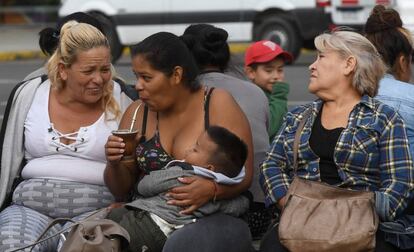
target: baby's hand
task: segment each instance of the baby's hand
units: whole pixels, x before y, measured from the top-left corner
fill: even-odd
[[[124,143],[122,138],[111,135],[108,138],[107,142],[105,145],[105,153],[107,161],[111,163],[118,163],[122,157],[125,150],[125,143]]]

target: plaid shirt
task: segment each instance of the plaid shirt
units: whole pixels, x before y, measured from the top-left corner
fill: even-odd
[[[365,190],[374,191],[385,199],[387,212],[383,218],[392,219],[403,211],[407,204],[407,200],[413,193],[414,185],[413,181],[414,173],[413,163],[410,153],[404,123],[399,115],[391,108],[368,96],[363,96],[359,104],[355,106],[350,115],[347,126],[342,132],[339,138],[334,151],[334,161],[338,168],[338,172],[342,182],[336,186],[357,190]],[[293,144],[296,130],[306,109],[312,106],[312,115],[308,118],[301,135],[298,153],[298,176],[304,178],[320,182],[319,158],[311,149],[309,141],[314,121],[324,101],[317,100],[311,104],[299,107],[287,113],[281,129],[274,139],[270,151],[261,167],[260,181],[266,196],[266,205],[275,203],[286,194],[293,177]]]

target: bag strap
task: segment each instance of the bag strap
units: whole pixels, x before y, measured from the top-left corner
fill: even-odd
[[[70,225],[70,226],[58,232],[43,239],[41,238],[55,225],[61,223],[71,221],[69,222],[74,222],[74,221],[68,218],[57,218],[52,221],[49,224],[39,237],[37,238],[35,242],[32,243],[23,247],[20,247],[16,249],[10,251],[8,252],[12,252],[21,251],[31,247],[30,251],[32,251],[33,250],[35,246],[48,240],[62,234],[76,225],[78,224],[76,224]]]
[[[94,216],[105,211],[107,211],[107,208],[103,208],[105,209],[100,209],[93,212],[84,219],[80,221],[73,221],[72,219],[68,218],[57,218],[51,221],[46,228],[42,233],[36,240],[36,241],[28,245],[9,251],[10,252],[14,252],[24,250],[31,247],[31,251],[33,250],[34,246],[35,246],[48,240],[55,237],[60,235],[78,225],[79,225],[88,220]],[[63,223],[64,222],[72,222],[73,224],[65,228],[54,234],[42,239],[43,236],[55,225],[59,223]]]
[[[305,111],[297,129],[296,130],[294,141],[293,150],[293,160],[294,176],[296,176],[297,175],[298,161],[297,162],[298,156],[298,152],[300,141],[300,137],[303,129],[308,118],[309,118],[312,113],[312,108],[309,108],[305,110]]]
[[[205,130],[207,130],[209,126],[209,107],[212,91],[213,93],[214,87],[212,87],[210,88],[205,90],[204,99],[204,124]]]

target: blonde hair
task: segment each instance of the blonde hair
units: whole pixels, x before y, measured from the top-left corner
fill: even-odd
[[[61,27],[59,42],[55,51],[47,62],[46,66],[48,71],[48,75],[52,87],[61,90],[65,87],[65,82],[62,80],[58,70],[59,63],[63,63],[66,67],[70,67],[77,59],[77,55],[81,52],[87,51],[91,49],[103,46],[109,48],[109,43],[106,37],[98,29],[91,25],[84,23],[79,23],[76,21],[69,21]],[[120,117],[121,113],[119,106],[113,96],[113,81],[111,81],[106,85],[104,86],[103,95],[101,100],[102,108],[105,112],[105,119],[110,111],[116,117],[112,119],[117,119]],[[111,71],[111,80],[115,73],[111,63],[110,73]]]
[[[372,43],[363,36],[355,32],[349,31],[334,31],[330,33],[321,34],[315,38],[315,47],[320,51],[332,50],[337,52],[345,59],[352,56],[356,59],[356,66],[354,72],[352,86],[362,95],[366,94],[373,97],[377,94],[380,80],[384,75],[386,70],[386,67],[381,57]]]

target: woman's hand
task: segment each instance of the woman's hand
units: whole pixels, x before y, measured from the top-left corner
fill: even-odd
[[[190,214],[205,204],[210,200],[214,198],[215,194],[216,186],[214,182],[210,179],[203,178],[198,176],[194,176],[190,177],[182,177],[177,179],[185,185],[173,188],[167,194],[167,196],[173,198],[166,203],[182,207],[183,209],[179,214]]]
[[[287,197],[288,196],[285,196],[281,198],[277,201],[277,207],[281,210],[283,209],[286,203]]]
[[[124,143],[122,138],[114,136],[115,135],[110,135],[108,138],[107,142],[105,145],[105,152],[106,158],[109,163],[114,164],[119,163],[119,162],[122,157],[125,150],[125,143]]]
[[[108,206],[109,211],[110,211],[114,209],[123,207],[125,204],[125,202],[115,202],[111,204]]]

